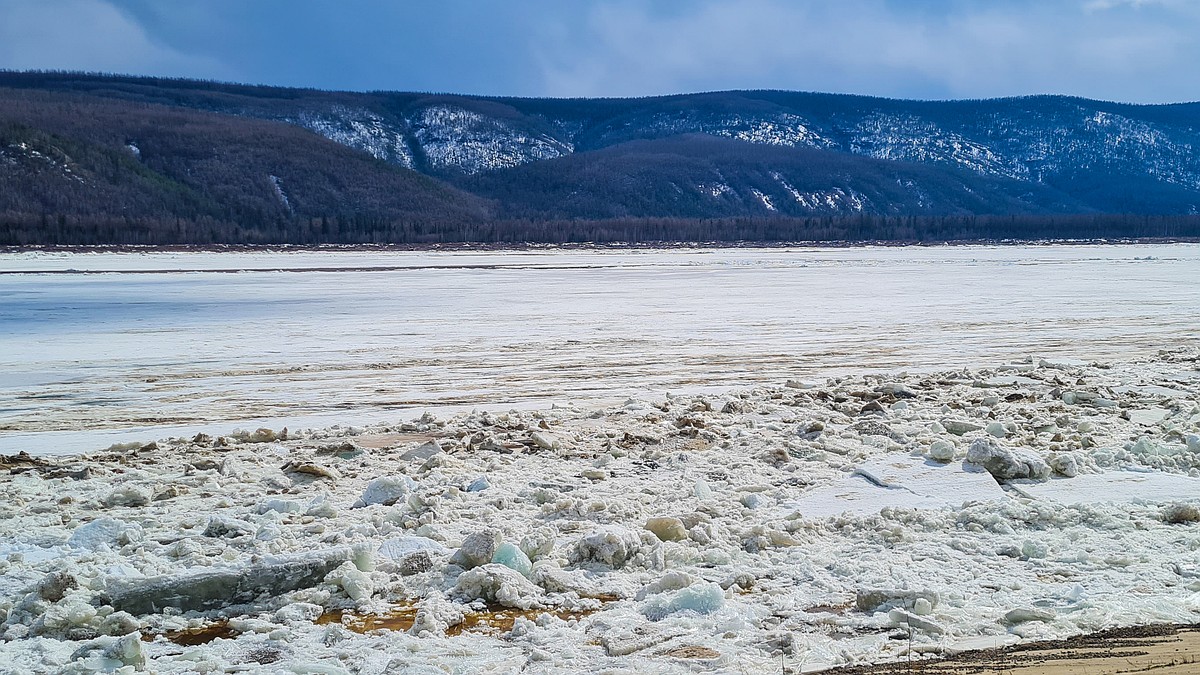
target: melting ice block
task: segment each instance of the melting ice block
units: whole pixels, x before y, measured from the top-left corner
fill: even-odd
[[[503,542],[497,546],[491,562],[499,564],[509,568],[519,573],[528,578],[532,571],[532,564],[528,556],[519,548],[511,543]]]
[[[683,612],[693,612],[697,614],[709,614],[720,609],[724,602],[724,592],[717,583],[700,583],[682,589],[673,593],[666,593],[654,596],[645,602],[641,612],[652,621],[658,621],[673,614]]]
[[[786,512],[817,518],[838,515],[843,513],[874,514],[887,507],[931,509],[957,508],[967,501],[1007,500],[1006,495],[990,474],[980,468],[962,464],[945,464],[907,455],[895,455],[859,466],[853,473],[830,485],[814,488],[797,499],[780,504]]]

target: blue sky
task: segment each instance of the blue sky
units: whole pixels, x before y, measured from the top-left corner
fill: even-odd
[[[193,77],[255,83],[355,90],[388,89],[533,96],[630,96],[738,88],[765,88],[855,93],[912,98],[965,98],[1054,93],[1145,103],[1200,100],[1200,0],[423,0],[0,0],[0,68],[82,70]]]

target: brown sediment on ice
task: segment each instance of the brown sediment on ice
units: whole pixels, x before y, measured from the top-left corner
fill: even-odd
[[[1191,675],[1200,672],[1200,625],[1164,625],[1160,624],[1113,629],[1060,640],[1039,641],[995,649],[969,651],[932,660],[925,659],[837,669],[825,672],[840,675],[897,675],[911,673],[925,673],[931,675],[966,675],[1000,673],[1007,675],[1130,675],[1150,672],[1156,675]]]
[[[0,470],[7,470],[11,473],[15,474],[30,470],[35,470],[48,464],[43,458],[31,456],[25,450],[12,455],[0,455]]]
[[[578,620],[596,613],[601,609],[574,610],[550,608],[525,610],[495,606],[489,606],[483,609],[464,613],[462,622],[447,629],[446,636],[469,634],[501,634],[511,631],[516,621],[522,618],[534,621],[544,613],[563,620]],[[414,625],[419,607],[413,603],[395,605],[386,611],[368,613],[345,609],[328,610],[313,622],[317,625],[340,625],[355,633],[366,634],[376,631],[408,631]],[[239,634],[226,619],[219,619],[199,626],[157,633],[143,632],[143,640],[151,641],[161,634],[170,642],[183,646],[198,646],[220,639],[235,639]]]
[[[230,626],[228,620],[222,619],[196,627],[167,631],[160,633],[148,631],[142,633],[142,640],[148,642],[152,641],[160,634],[170,642],[182,646],[197,646],[207,644],[217,639],[235,639],[239,633]]]
[[[496,606],[489,606],[484,609],[465,613],[462,622],[448,628],[445,635],[454,636],[469,633],[499,634],[511,631],[516,621],[522,618],[534,620],[545,613],[563,620],[577,620],[594,614],[601,609],[573,610],[549,608],[525,610]],[[414,625],[418,608],[415,604],[397,605],[386,612],[372,613],[360,613],[349,610],[330,610],[316,620],[317,625],[340,624],[354,632],[363,634],[378,630],[407,631]]]

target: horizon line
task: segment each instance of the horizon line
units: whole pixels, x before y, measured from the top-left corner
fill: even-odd
[[[181,76],[152,75],[93,71],[50,69],[18,69],[0,68],[0,77],[11,75],[73,76],[97,79],[136,80],[202,84],[223,87],[237,87],[331,94],[354,94],[363,95],[400,94],[498,100],[601,101],[629,101],[680,98],[720,94],[755,93],[776,93],[851,98],[914,103],[962,103],[1056,98],[1080,100],[1115,105],[1141,107],[1168,107],[1200,104],[1200,99],[1184,101],[1149,103],[1096,98],[1062,93],[1038,93],[969,98],[916,98],[894,97],[858,93],[774,88],[722,89],[691,91],[635,96],[541,96],[469,93],[446,91],[390,89],[329,89],[312,86],[300,86],[242,82]]]

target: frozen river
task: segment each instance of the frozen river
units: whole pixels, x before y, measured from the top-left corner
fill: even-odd
[[[1200,245],[1125,245],[901,248],[478,252],[1,253],[0,258],[0,451],[68,452],[201,429],[225,433],[237,426],[389,421],[440,407],[489,408],[611,401],[633,395],[811,380],[841,373],[996,365],[1029,355],[1070,360],[1125,359],[1194,343],[1200,330]]]

